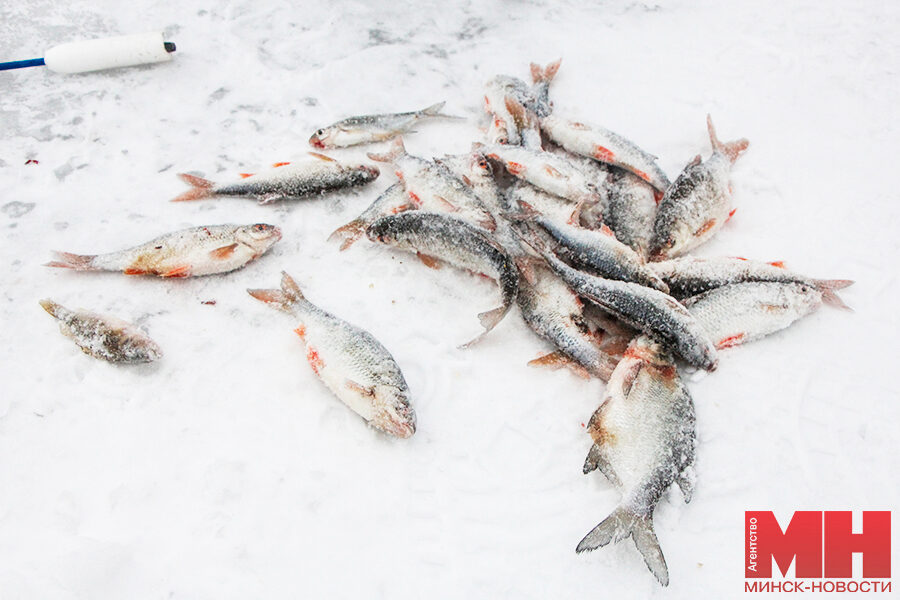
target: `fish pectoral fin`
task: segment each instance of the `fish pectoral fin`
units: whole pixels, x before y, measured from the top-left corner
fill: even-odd
[[[611,484],[617,487],[621,487],[621,481],[614,471],[606,458],[603,454],[603,450],[599,444],[594,443],[588,453],[583,466],[583,473],[586,474],[598,468]]]
[[[239,173],[239,176],[243,179],[251,177],[255,174],[251,173]]]
[[[528,362],[528,366],[541,366],[556,370],[564,367],[569,369],[575,374],[582,378],[586,379],[590,379],[590,373],[582,366],[570,358],[558,351],[554,351],[532,360]]]
[[[676,482],[683,494],[686,504],[691,501],[696,479],[696,474],[693,465],[688,465],[680,472],[676,478]]]
[[[283,161],[285,162],[277,162],[272,164],[272,168],[277,168],[292,164],[288,161]]]
[[[184,278],[190,276],[190,265],[182,265],[180,266],[174,267],[164,272],[160,273],[160,277],[171,278]]]
[[[224,260],[230,258],[234,254],[235,250],[238,246],[238,243],[232,243],[232,244],[225,246],[217,248],[209,252],[210,256],[215,259]]]
[[[314,152],[308,152],[309,155],[320,160],[328,162],[337,162],[336,160],[326,155],[320,153]],[[284,163],[287,164],[289,163]]]
[[[457,206],[448,200],[440,196],[434,196],[434,198],[444,206],[447,211],[452,212],[456,212],[460,209]]]
[[[696,230],[693,234],[694,237],[698,237],[705,234],[715,227],[717,220],[713,218],[707,221]]]
[[[286,195],[279,193],[272,193],[261,196],[258,200],[259,205],[264,205],[272,203],[276,201],[286,199]]]
[[[365,396],[374,397],[375,393],[374,386],[364,386],[353,381],[348,378],[345,382],[345,387],[353,391]]]
[[[630,393],[631,389],[635,382],[643,366],[643,361],[636,361],[624,375],[622,387],[624,397],[627,397]]]
[[[431,256],[418,252],[417,251],[417,256],[422,263],[426,266],[433,269],[440,269],[442,265],[439,260]]]

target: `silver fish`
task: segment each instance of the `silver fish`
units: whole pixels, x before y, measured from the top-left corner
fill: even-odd
[[[425,211],[454,213],[459,217],[492,232],[496,226],[494,218],[474,191],[444,166],[434,162],[407,154],[402,138],[398,137],[394,141],[390,151],[385,154],[368,154],[372,160],[393,163],[397,168],[397,173],[403,182],[404,188],[415,207]]]
[[[154,275],[170,278],[180,278],[225,273],[238,269],[262,255],[281,238],[280,228],[266,224],[244,225],[222,225],[195,227],[167,234],[133,248],[111,253],[96,255],[81,255],[63,252],[55,252],[57,260],[44,265],[83,271],[121,271],[128,275]]]
[[[334,241],[341,240],[340,250],[344,251],[364,235],[367,228],[380,217],[401,212],[415,208],[404,188],[402,182],[397,182],[386,189],[366,210],[353,220],[340,227],[330,234],[328,241]]]
[[[557,223],[526,206],[516,217],[529,226],[535,226],[552,239],[554,253],[579,269],[609,279],[633,282],[668,293],[668,287],[644,262],[634,250],[617,240],[615,235],[609,228],[604,226],[596,230],[587,229],[566,223]]]
[[[580,296],[593,302],[626,323],[663,342],[679,356],[694,366],[711,371],[718,365],[715,347],[701,324],[677,301],[663,292],[634,283],[601,278],[573,269],[544,248],[541,253],[556,273]]]
[[[40,300],[40,305],[59,322],[60,331],[75,342],[84,353],[114,363],[142,363],[155,361],[162,357],[162,352],[156,343],[145,333],[133,325],[115,317],[97,314],[83,310],[70,310],[51,300]]]
[[[615,367],[617,360],[602,350],[598,337],[590,328],[582,312],[583,306],[577,295],[546,266],[534,266],[534,284],[523,279],[520,283],[517,302],[525,321],[534,332],[552,344],[557,350],[528,363],[555,368],[567,366],[583,377],[592,375],[607,381]]]
[[[411,112],[357,116],[341,120],[329,126],[318,129],[309,139],[310,145],[320,149],[338,148],[383,141],[391,139],[407,132],[418,122],[425,118],[440,118],[457,119],[462,118],[440,113],[446,102],[441,102],[421,110]]]
[[[270,168],[254,174],[242,174],[239,180],[220,184],[189,174],[182,173],[178,176],[193,188],[173,199],[175,202],[199,200],[218,196],[228,196],[252,198],[263,204],[281,200],[301,199],[331,191],[365,185],[378,177],[379,171],[376,166],[361,164],[345,164],[324,155],[310,152],[307,159],[296,163],[290,162],[276,163]]]
[[[610,172],[604,186],[606,191],[607,205],[602,217],[603,221],[615,234],[617,239],[630,247],[643,258],[647,258],[657,210],[656,193],[654,188],[636,176],[625,170],[615,169]]]
[[[314,372],[337,397],[374,427],[388,434],[402,438],[410,438],[416,432],[416,415],[411,405],[408,386],[398,365],[390,353],[369,333],[319,308],[306,300],[292,277],[282,273],[281,289],[252,289],[247,292],[255,298],[293,315],[299,322],[296,332],[305,344],[307,361]]]
[[[852,284],[852,280],[828,280],[816,279],[797,274],[787,269],[782,261],[765,262],[745,259],[740,257],[726,257],[704,258],[687,256],[648,264],[669,286],[671,295],[679,299],[686,298],[732,283],[759,282],[763,281],[804,284],[813,287],[822,292],[824,302],[843,308],[848,308],[835,292]]]
[[[515,302],[518,291],[519,274],[513,261],[502,247],[482,230],[456,217],[440,214],[414,211],[380,218],[368,228],[367,235],[370,240],[417,253],[424,263],[433,268],[438,266],[437,260],[443,260],[455,266],[488,276],[497,281],[502,297],[502,306],[478,315],[485,332],[463,346],[468,346],[479,340],[502,320]]]
[[[554,114],[546,117],[541,121],[541,129],[551,140],[571,152],[630,171],[654,187],[661,193],[667,189],[670,183],[668,178],[656,162],[656,157],[646,152],[626,138],[602,127],[589,125],[581,122],[567,120]]]
[[[698,155],[688,164],[676,180],[666,191],[659,204],[649,251],[651,260],[657,261],[682,255],[710,239],[734,213],[731,200],[730,173],[731,167],[740,155],[750,145],[746,139],[723,143],[717,137],[711,119],[708,115],[707,122],[713,153],[704,163]]]
[[[815,311],[822,304],[823,292],[813,286],[802,283],[749,282],[725,285],[685,300],[684,304],[710,336],[718,349],[728,348],[756,340],[786,328],[799,319]]]
[[[671,356],[659,345],[645,335],[634,340],[611,376],[601,405],[592,416],[587,429],[594,442],[583,467],[585,474],[598,468],[622,494],[619,506],[580,541],[575,551],[580,553],[631,537],[649,569],[663,586],[668,585],[669,577],[666,562],[653,527],[653,513],[661,497],[674,481],[680,486],[687,503],[691,499],[695,477],[693,466],[696,448],[695,412],[691,396],[681,380]]]

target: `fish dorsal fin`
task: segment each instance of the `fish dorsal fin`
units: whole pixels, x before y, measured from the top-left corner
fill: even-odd
[[[770,265],[777,268],[786,269],[786,267],[784,261],[778,260],[780,261],[772,261],[768,263]]]
[[[277,162],[272,164],[272,168],[277,168],[292,164],[288,161],[284,161],[286,162]]]
[[[243,179],[245,179],[253,176],[255,174],[251,173],[239,173],[239,176]]]
[[[320,160],[326,161],[329,162],[337,162],[336,160],[330,157],[320,153],[314,152],[308,152],[309,155]]]

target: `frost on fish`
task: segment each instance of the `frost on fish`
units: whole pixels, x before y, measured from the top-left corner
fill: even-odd
[[[139,246],[116,252],[97,255],[83,255],[61,252],[54,253],[58,259],[44,265],[81,271],[119,271],[129,275],[155,275],[168,278],[179,278],[224,273],[238,269],[261,256],[282,238],[280,228],[267,224],[260,223],[252,225],[236,225],[230,224],[190,228],[161,236]]]
[[[398,137],[394,141],[390,150],[384,154],[368,153],[372,160],[394,164],[408,196],[415,208],[428,212],[451,213],[488,231],[493,231],[496,227],[496,223],[490,212],[476,193],[444,165],[408,154],[404,146],[402,138]]]
[[[75,342],[80,349],[88,355],[114,363],[142,363],[155,361],[162,357],[162,352],[156,343],[145,333],[132,324],[118,318],[81,310],[71,310],[49,299],[39,301],[41,306],[59,322],[60,331]]]
[[[851,280],[835,280],[815,279],[795,273],[787,269],[782,261],[763,262],[739,257],[720,257],[706,258],[687,256],[653,263],[648,264],[669,286],[671,295],[680,299],[687,298],[731,283],[764,282],[802,283],[813,287],[822,292],[824,302],[843,308],[848,308],[835,292],[852,284]]]
[[[416,253],[425,265],[436,268],[442,260],[457,267],[488,276],[496,281],[502,296],[502,304],[495,309],[479,314],[479,320],[486,331],[462,346],[466,347],[479,340],[500,322],[515,302],[518,293],[519,273],[513,260],[499,243],[492,239],[486,232],[454,216],[417,211],[379,218],[368,228],[367,235],[370,240]]]
[[[617,239],[630,247],[644,259],[648,257],[650,240],[657,211],[656,193],[653,187],[629,172],[621,169],[615,169],[610,171],[605,183],[605,188],[607,201],[603,221],[615,234]]]
[[[292,277],[282,273],[281,289],[253,289],[247,291],[251,296],[290,314],[298,320],[296,332],[305,345],[307,362],[314,372],[337,397],[374,427],[388,434],[402,438],[410,438],[416,432],[416,416],[410,402],[408,386],[398,365],[389,352],[369,333],[319,308],[306,300]]]
[[[563,118],[553,114],[541,120],[541,128],[550,139],[570,152],[591,158],[629,171],[648,183],[662,194],[669,186],[669,179],[656,162],[656,157],[642,149],[626,138],[605,128]]]
[[[535,333],[552,344],[557,350],[528,363],[537,366],[547,366],[552,368],[567,367],[582,377],[595,376],[605,381],[609,378],[617,362],[616,358],[603,351],[600,344],[602,332],[594,333],[583,314],[583,306],[577,295],[546,266],[534,266],[534,284],[525,280],[521,281],[517,301],[524,320]]]
[[[680,256],[709,240],[734,213],[730,181],[730,168],[744,150],[750,145],[746,139],[725,143],[718,140],[710,116],[707,121],[713,152],[709,159],[704,162],[699,155],[688,164],[676,180],[666,191],[659,204],[650,244],[650,259],[656,261]]]
[[[749,282],[725,285],[685,300],[684,304],[709,335],[719,349],[732,347],[756,340],[786,328],[799,319],[815,311],[822,304],[823,292],[812,286],[804,283]]]
[[[609,380],[602,403],[592,416],[587,428],[593,442],[583,467],[585,474],[597,469],[622,493],[619,506],[580,541],[575,551],[580,553],[631,537],[649,569],[663,586],[668,585],[669,577],[666,562],[653,526],[653,513],[661,497],[674,482],[682,489],[686,503],[690,501],[693,491],[696,444],[695,413],[691,396],[681,380],[672,358],[662,346],[646,336],[639,336],[631,344]]]
[[[332,232],[329,237],[329,241],[341,241],[340,251],[344,251],[364,235],[368,226],[380,217],[417,208],[410,200],[401,181],[389,187],[364,211],[359,216]]]
[[[254,199],[263,204],[281,200],[302,199],[331,191],[365,185],[379,177],[378,167],[364,164],[345,164],[322,154],[310,152],[304,161],[274,163],[272,167],[256,173],[243,173],[239,180],[218,184],[196,176],[182,173],[178,176],[193,188],[172,200],[176,202],[198,200],[219,196],[244,197]]]
[[[559,68],[561,62],[558,60],[543,67],[534,63],[530,65],[533,87],[518,78],[502,75],[495,76],[486,85],[484,99],[484,107],[490,119],[486,135],[488,143],[518,145],[539,149],[541,145],[539,119],[549,114],[552,110],[552,104],[549,99],[549,87]]]
[[[410,131],[415,124],[425,118],[439,118],[456,119],[461,118],[441,113],[446,102],[441,102],[418,111],[400,113],[380,114],[351,117],[319,129],[309,138],[310,145],[316,148],[323,149],[345,147],[389,140]]]

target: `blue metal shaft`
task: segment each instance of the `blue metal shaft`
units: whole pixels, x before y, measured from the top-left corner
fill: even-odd
[[[44,58],[38,58],[32,59],[18,61],[0,62],[0,71],[14,69],[37,66],[41,66],[45,65]]]

